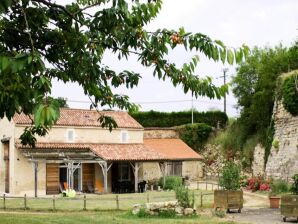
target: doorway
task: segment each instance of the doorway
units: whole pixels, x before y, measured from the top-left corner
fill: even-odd
[[[71,188],[75,190],[76,191],[82,191],[82,171],[81,164],[74,163],[72,167],[72,169],[73,171],[71,175],[71,168],[66,165],[68,164],[61,164],[59,168],[59,176],[60,190],[65,190],[69,188]]]

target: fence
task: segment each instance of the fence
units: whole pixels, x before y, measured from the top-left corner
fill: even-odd
[[[43,211],[77,211],[94,210],[98,211],[103,210],[128,210],[132,208],[134,204],[140,204],[148,202],[154,202],[175,200],[175,193],[171,191],[167,192],[150,192],[135,194],[127,195],[115,195],[111,194],[107,195],[95,195],[91,194],[85,195],[79,195],[74,198],[56,197],[58,196],[48,197],[29,197],[25,195],[22,197],[17,197],[4,195],[0,196],[0,202],[2,206],[0,204],[0,209],[7,210],[20,210]],[[202,207],[210,207],[213,202],[213,192],[206,192],[194,191],[194,195],[196,200],[196,205]]]
[[[199,190],[211,190],[211,191],[223,189],[222,188],[217,182],[199,181],[197,181],[196,184],[196,189]]]

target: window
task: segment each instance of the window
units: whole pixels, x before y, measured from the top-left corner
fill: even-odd
[[[180,161],[171,161],[173,162],[168,162],[167,165],[167,174],[170,176],[174,175],[175,176],[182,176],[182,162]]]
[[[126,131],[121,131],[121,142],[123,143],[127,143],[128,141],[128,132]]]
[[[67,133],[67,141],[69,142],[73,142],[74,140],[74,130],[68,130]]]

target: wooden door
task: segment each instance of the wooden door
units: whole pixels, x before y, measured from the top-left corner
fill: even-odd
[[[49,163],[47,164],[46,165],[46,194],[59,194],[59,188],[60,190],[59,183],[59,164],[57,163]]]
[[[86,192],[94,192],[94,185],[95,171],[95,167],[93,163],[83,163],[82,166],[82,171],[83,187],[83,191]]]

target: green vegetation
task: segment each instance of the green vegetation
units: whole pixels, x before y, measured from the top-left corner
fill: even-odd
[[[270,182],[270,188],[271,190],[270,195],[279,195],[284,193],[288,193],[290,190],[290,186],[286,181],[282,180],[274,180],[274,182],[273,180],[271,184]]]
[[[293,194],[298,195],[298,174],[296,174],[292,177],[293,181],[292,185],[290,189]]]
[[[252,159],[255,146],[258,143],[265,147],[265,160],[267,161],[272,145],[274,130],[274,124],[272,120],[273,105],[276,98],[282,87],[279,80],[281,74],[298,68],[298,41],[289,48],[284,47],[280,45],[273,48],[255,48],[251,51],[251,55],[237,68],[237,73],[232,82],[232,90],[238,101],[238,107],[241,109],[240,116],[237,120],[228,126],[226,131],[218,136],[214,141],[222,143],[223,149],[226,156],[241,159],[243,168],[250,168],[252,163]],[[290,103],[296,102],[297,98],[291,98]],[[290,92],[292,97],[293,91],[293,85]]]
[[[199,224],[230,224],[234,222],[225,222],[222,220],[218,220],[212,217],[206,216],[174,217],[176,218],[158,217],[137,217],[127,212],[119,211],[106,211],[104,212],[77,212],[59,213],[61,212],[53,213],[31,213],[27,212],[13,213],[1,213],[0,218],[0,223],[3,224],[44,224],[75,224],[88,223],[97,224],[102,223],[121,224],[125,224],[129,223],[136,224],[140,223],[149,224],[153,223],[156,224],[162,223],[167,224],[181,224],[185,223],[192,224],[198,223]]]
[[[291,76],[286,78],[283,82],[282,86],[282,90],[283,104],[286,110],[292,114],[293,116],[297,116],[298,114],[298,77],[297,79],[298,74],[296,73]]]
[[[219,185],[223,187],[226,190],[239,190],[240,188],[240,168],[238,165],[231,161],[230,161],[226,163],[222,170],[222,175],[219,179]]]
[[[173,190],[178,187],[182,186],[183,182],[182,181],[182,177],[178,176],[166,176],[165,179],[165,181],[163,177],[162,176],[159,180],[159,186],[162,186],[164,190]]]
[[[183,125],[191,123],[192,114],[191,111],[171,112],[160,112],[151,110],[147,112],[138,112],[130,113],[131,116],[139,122],[142,126],[147,127],[171,127]],[[211,126],[215,127],[219,124],[223,129],[227,123],[228,119],[227,115],[223,112],[219,111],[214,111],[202,112],[194,111],[194,123],[204,123]]]
[[[105,53],[110,51],[116,59],[128,59],[132,55],[136,55],[140,65],[152,68],[154,76],[164,80],[169,78],[174,86],[181,85],[185,93],[191,92],[195,98],[202,96],[213,98],[221,98],[227,91],[227,85],[218,87],[213,84],[211,78],[204,78],[196,76],[196,67],[199,61],[199,56],[195,55],[191,60],[180,67],[168,60],[168,55],[177,47],[183,46],[186,51],[194,51],[204,55],[211,60],[230,64],[239,63],[246,57],[249,51],[248,47],[244,45],[238,49],[227,47],[219,40],[214,40],[203,34],[186,32],[183,27],[178,30],[162,29],[146,31],[145,27],[159,14],[162,6],[162,0],[149,1],[104,0],[74,0],[69,3],[61,4],[43,0],[25,0],[21,1],[7,0],[1,0],[0,6],[0,119],[6,115],[9,120],[17,112],[23,112],[27,115],[35,114],[34,123],[21,138],[23,145],[35,143],[34,135],[45,135],[59,117],[59,108],[44,99],[51,94],[53,79],[67,83],[76,83],[82,87],[86,95],[90,96],[90,108],[104,106],[128,110],[136,106],[130,102],[127,95],[116,94],[113,89],[123,86],[127,88],[133,88],[138,85],[142,75],[133,71],[124,70],[117,73],[114,69],[102,63]],[[111,130],[117,126],[114,120],[102,116],[100,120],[103,126],[107,127]]]
[[[186,208],[193,208],[195,203],[195,198],[193,192],[191,193],[189,189],[183,186],[179,186],[181,187],[176,187],[175,191],[176,197],[177,200],[181,207]]]
[[[184,125],[177,127],[177,130],[179,134],[179,137],[188,145],[193,149],[197,151],[201,151],[205,142],[206,142],[212,131],[212,127],[206,124],[202,123],[195,123],[194,125],[190,124]]]

